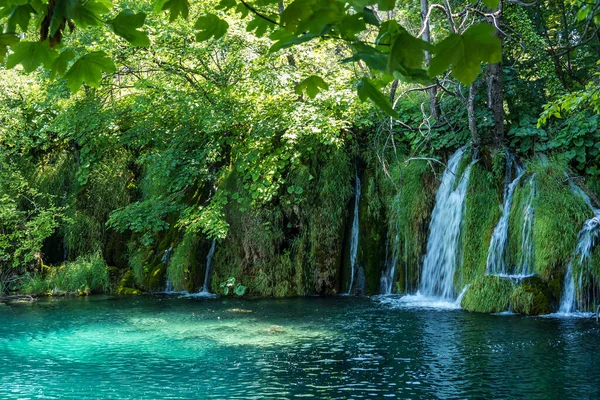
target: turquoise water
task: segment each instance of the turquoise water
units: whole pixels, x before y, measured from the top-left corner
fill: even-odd
[[[310,397],[322,399],[375,398],[600,398],[600,324],[587,319],[557,319],[473,314],[458,310],[438,310],[403,307],[396,298],[315,298],[280,300],[197,299],[166,297],[91,297],[41,300],[33,303],[0,304],[0,399],[76,399],[93,398],[120,399],[283,398]]]

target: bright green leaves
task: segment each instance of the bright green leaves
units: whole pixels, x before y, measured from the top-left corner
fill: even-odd
[[[260,37],[264,36],[268,30],[272,29],[273,24],[260,17],[256,16],[247,24],[246,31],[249,32],[254,32],[255,36]]]
[[[488,24],[479,24],[471,26],[463,35],[452,34],[437,45],[435,47],[435,54],[429,66],[429,76],[433,77],[442,73],[452,64],[452,75],[462,83],[468,86],[475,81],[481,69],[481,63],[484,62],[492,64],[500,62],[502,57],[501,48],[501,44],[498,38],[494,36],[495,28]]]
[[[155,2],[155,11],[164,11],[169,10],[170,14],[169,20],[172,22],[179,18],[187,19],[189,15],[189,9],[190,5],[188,0],[159,0]]]
[[[28,3],[26,4],[16,5],[11,11],[9,16],[7,22],[5,30],[6,33],[16,33],[17,26],[19,26],[22,32],[26,32],[31,18],[31,14],[35,13],[35,10]]]
[[[19,42],[19,40],[17,36],[13,34],[0,33],[0,63],[3,63],[6,55],[7,48]]]
[[[101,80],[103,72],[112,73],[116,71],[116,69],[113,61],[104,51],[95,51],[79,58],[71,67],[65,75],[69,89],[74,93],[80,88],[83,83],[93,87],[98,87]]]
[[[296,94],[301,95],[305,90],[306,93],[311,99],[316,97],[317,94],[322,90],[326,90],[330,87],[323,79],[316,75],[312,75],[301,82],[296,86],[295,91]]]
[[[399,32],[393,40],[388,59],[386,71],[387,73],[405,81],[424,83],[429,83],[430,81],[426,71],[422,68],[424,61],[424,52],[431,50],[432,46],[429,43],[414,37],[405,30],[401,28]]]
[[[24,71],[28,73],[33,71],[42,65],[47,68],[50,68],[53,61],[58,55],[55,50],[50,49],[48,42],[33,42],[23,41],[12,45],[11,50],[14,52],[8,56],[6,60],[6,68],[10,69],[21,63],[23,67]]]
[[[399,117],[398,113],[393,109],[391,104],[388,98],[382,94],[380,90],[376,88],[372,81],[365,77],[363,77],[360,81],[357,88],[358,95],[361,101],[365,101],[369,99],[388,116],[395,118]]]
[[[122,37],[134,46],[141,47],[149,46],[150,42],[147,33],[139,30],[144,24],[147,15],[143,12],[137,13],[131,10],[123,10],[112,20],[108,22],[112,27],[115,34]]]
[[[208,40],[212,38],[218,39],[225,35],[229,27],[228,23],[217,16],[213,14],[207,14],[200,17],[195,24],[195,28],[199,30],[196,35],[196,41],[204,41]]]
[[[91,1],[71,1],[68,8],[66,18],[73,20],[76,25],[81,28],[84,28],[88,26],[98,26],[102,24],[102,20],[98,17],[101,15],[106,14],[110,11],[111,3],[110,1]]]
[[[71,60],[75,58],[75,52],[71,49],[66,49],[54,60],[51,67],[52,75],[60,75],[60,76],[64,75],[67,69],[68,64]]]

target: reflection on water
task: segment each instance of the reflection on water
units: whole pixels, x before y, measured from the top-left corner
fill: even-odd
[[[354,398],[549,398],[600,398],[600,324],[584,319],[530,318],[473,314],[454,309],[435,310],[413,296],[402,299],[397,297],[266,300],[247,301],[224,299],[180,298],[99,298],[44,300],[31,304],[13,304],[0,307],[0,399],[109,398],[113,399],[282,398],[306,397],[339,399]]]

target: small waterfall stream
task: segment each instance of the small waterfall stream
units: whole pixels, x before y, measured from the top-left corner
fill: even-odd
[[[502,215],[493,232],[488,253],[486,269],[486,273],[492,275],[508,275],[507,259],[507,248],[509,233],[509,218],[514,192],[520,180],[525,173],[525,169],[516,163],[512,156],[507,156],[507,161],[506,182],[504,190],[504,202],[502,210]],[[513,164],[516,176],[512,182],[508,183],[513,172]]]
[[[165,264],[166,265],[169,263],[173,249],[170,246],[164,253],[161,259],[161,263]],[[171,281],[167,278],[166,280],[164,293],[174,293],[174,287]]]
[[[449,160],[443,175],[441,184],[436,195],[436,201],[430,224],[429,235],[420,286],[419,293],[426,296],[440,297],[445,300],[454,300],[454,278],[458,257],[462,219],[470,172],[472,164],[467,167],[460,177],[456,175],[461,161],[465,153],[464,147],[456,151]]]
[[[390,247],[390,243],[389,236],[386,242],[386,263],[385,268],[380,279],[380,294],[387,295],[392,294],[393,288],[393,283],[396,265],[398,257],[399,245],[400,240],[399,233],[396,232],[392,245]]]
[[[534,255],[533,227],[534,215],[533,201],[536,195],[535,173],[533,174],[529,180],[529,192],[523,212],[523,224],[521,232],[521,254],[519,262],[519,268],[516,272],[521,276],[530,276],[534,274],[533,253]]]
[[[563,291],[559,311],[559,313],[568,314],[578,311],[582,311],[589,307],[589,300],[583,290],[583,270],[586,266],[591,256],[592,251],[597,244],[600,233],[600,209],[595,208],[586,193],[569,178],[569,184],[574,194],[584,200],[594,212],[594,217],[586,220],[578,235],[577,244],[570,260],[564,280]],[[574,267],[576,266],[580,267],[579,275],[576,282]]]
[[[347,295],[351,294],[352,289],[354,282],[354,278],[356,271],[356,264],[358,251],[359,233],[359,209],[361,193],[361,183],[358,174],[358,170],[356,170],[355,177],[355,197],[354,212],[352,228],[351,234],[350,251],[350,269],[351,277],[349,285]]]
[[[210,294],[210,288],[212,276],[212,272],[213,268],[212,269],[213,259],[214,255],[216,246],[216,242],[213,238],[210,249],[207,255],[206,261],[205,274],[204,281],[201,293]]]

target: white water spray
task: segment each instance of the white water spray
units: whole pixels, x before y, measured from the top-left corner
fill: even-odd
[[[493,232],[488,253],[486,268],[486,273],[493,275],[508,274],[507,259],[507,247],[509,235],[509,218],[514,192],[520,180],[525,173],[525,169],[518,165],[511,157],[507,157],[507,183],[512,173],[512,168],[513,162],[516,166],[515,170],[516,176],[513,181],[505,185],[504,194],[504,202],[501,217]]]
[[[201,292],[206,294],[210,293],[210,288],[212,276],[212,269],[213,259],[215,251],[216,246],[216,242],[213,238],[211,245],[209,252],[208,252],[206,260],[205,275],[203,286]]]
[[[436,203],[433,211],[430,225],[428,242],[419,291],[422,295],[440,297],[445,300],[454,299],[454,276],[458,259],[461,226],[470,172],[472,164],[467,167],[460,178],[456,175],[460,163],[463,158],[465,151],[464,147],[458,150],[453,154],[443,175],[441,184],[436,195]]]

